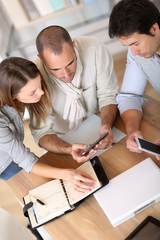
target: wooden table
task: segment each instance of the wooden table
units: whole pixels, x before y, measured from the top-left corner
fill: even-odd
[[[149,215],[153,216],[160,219],[160,202],[155,204],[147,209],[146,209],[129,220],[116,227],[113,227],[93,196],[91,196],[81,204],[76,210],[61,217],[43,226],[48,232],[51,235],[57,240],[68,240],[72,239],[81,240],[122,240],[142,221]],[[147,157],[151,157],[156,164],[160,167],[160,161],[156,160],[155,156],[145,153],[138,154],[129,152],[125,147],[126,137],[119,142],[99,157],[106,173],[109,179],[114,177],[142,161]],[[155,100],[151,99],[146,103],[144,105],[144,115],[141,126],[141,130],[145,138],[154,142],[158,138],[160,138],[160,103]],[[32,174],[28,174],[23,170],[7,182],[21,202],[22,201],[22,197],[27,194],[29,190],[38,186],[48,181],[49,179],[36,176]],[[77,167],[78,165],[70,156],[58,155],[49,152],[41,157],[40,161],[45,162],[58,167]],[[124,131],[124,127],[119,117],[118,116],[115,126],[122,131]]]

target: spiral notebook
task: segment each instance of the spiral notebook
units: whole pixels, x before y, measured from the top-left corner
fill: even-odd
[[[62,215],[75,209],[83,200],[94,192],[106,185],[109,181],[98,158],[99,157],[95,157],[87,162],[86,162],[77,168],[86,173],[90,176],[95,180],[94,189],[89,192],[85,193],[79,192],[74,189],[72,183],[68,181],[62,180],[52,180],[32,190],[30,190],[28,195],[23,198],[25,205],[23,209],[24,215],[28,217],[32,228],[36,228]]]

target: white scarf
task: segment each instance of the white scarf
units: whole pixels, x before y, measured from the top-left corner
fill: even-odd
[[[71,83],[65,83],[61,80],[57,79],[54,75],[50,73],[46,67],[45,68],[50,77],[53,81],[54,83],[58,85],[58,86],[66,95],[66,100],[64,108],[63,119],[69,121],[69,129],[77,128],[80,124],[82,121],[85,116],[86,118],[86,111],[83,104],[83,98],[82,93],[83,89],[81,87],[80,89],[81,80],[81,76],[83,68],[80,60],[78,52],[75,47],[75,51],[77,59],[77,63],[75,75]]]

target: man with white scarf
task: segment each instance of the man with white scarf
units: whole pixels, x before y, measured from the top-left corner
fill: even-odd
[[[39,145],[48,151],[64,154],[70,154],[73,158],[79,162],[86,161],[96,152],[93,148],[87,156],[82,156],[82,152],[86,148],[86,144],[75,144],[71,145],[58,137],[57,134],[64,134],[72,129],[76,129],[82,122],[84,120],[91,115],[100,112],[101,120],[100,137],[107,131],[108,135],[97,145],[95,149],[104,149],[109,147],[113,141],[112,127],[116,118],[117,110],[116,96],[118,89],[117,79],[113,70],[113,60],[103,43],[94,38],[88,37],[79,37],[72,40],[68,32],[63,28],[59,26],[51,26],[42,30],[37,37],[36,42],[38,53],[38,57],[36,60],[36,64],[47,83],[51,95],[53,106],[51,110],[46,123],[42,122],[40,128],[37,129],[34,122],[30,123],[31,130],[35,140]]]

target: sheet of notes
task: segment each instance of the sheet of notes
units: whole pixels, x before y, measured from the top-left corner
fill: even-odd
[[[62,134],[58,134],[59,137],[65,141],[71,143],[69,144],[77,143],[81,143],[89,145],[96,141],[100,136],[101,118],[94,114],[93,114],[85,120],[82,123],[76,130],[72,130],[69,132],[63,135]],[[116,143],[126,136],[126,135],[115,127],[112,128],[112,129],[114,137],[114,143]],[[110,147],[106,149],[101,149],[93,156],[99,156],[103,153],[110,148]]]
[[[67,200],[63,191],[61,184],[59,180],[55,180],[51,181],[46,183],[46,184],[34,189],[30,191],[29,190],[30,198],[30,199],[28,195],[28,202],[29,202],[31,198],[31,201],[35,204],[33,205],[38,222],[39,223],[46,221],[55,217],[62,214],[70,208],[68,204]],[[42,205],[35,200],[36,199],[38,199],[45,203],[45,205]]]
[[[85,163],[78,168],[79,169],[85,173],[86,173],[96,181],[94,185],[93,191],[92,189],[90,192],[84,193],[76,191],[73,186],[71,182],[67,181],[63,181],[66,189],[67,194],[69,198],[70,203],[71,205],[79,201],[89,195],[101,186],[101,184],[98,179],[93,168],[91,163],[89,162],[87,162]]]

